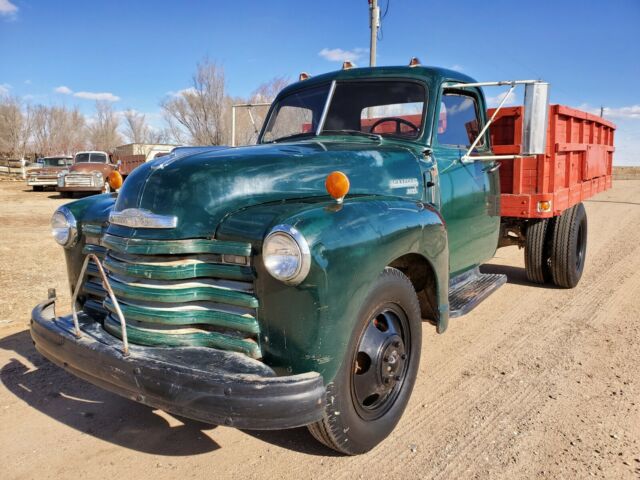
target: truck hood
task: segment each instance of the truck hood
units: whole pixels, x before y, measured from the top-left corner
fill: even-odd
[[[112,165],[104,163],[88,162],[81,162],[73,164],[69,169],[69,172],[78,173],[90,173],[96,171],[102,172],[103,176],[109,173],[113,169]]]
[[[114,210],[143,209],[158,215],[177,216],[177,227],[165,230],[151,229],[134,229],[111,224],[110,233],[135,237],[158,238],[205,238],[213,236],[219,223],[227,215],[241,209],[262,203],[312,197],[328,198],[324,185],[327,174],[338,169],[349,176],[351,187],[348,195],[371,194],[397,196],[419,200],[421,179],[416,153],[404,145],[365,139],[351,141],[311,141],[232,148],[195,154],[171,154],[141,165],[126,180],[118,196]]]
[[[40,167],[42,168],[37,168],[29,170],[28,169],[28,174],[33,175],[56,175],[60,172],[67,169],[67,167]]]

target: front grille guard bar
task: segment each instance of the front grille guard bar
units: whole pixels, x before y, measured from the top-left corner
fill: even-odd
[[[123,355],[129,356],[129,348],[126,325],[125,319],[115,295],[101,263],[98,257],[94,254],[87,254],[84,261],[79,277],[72,296],[72,315],[76,337],[81,337],[82,333],[79,324],[76,308],[77,298],[85,278],[87,267],[92,259],[97,266],[103,283],[103,287],[106,289],[115,309],[120,322],[122,335],[123,349]]]

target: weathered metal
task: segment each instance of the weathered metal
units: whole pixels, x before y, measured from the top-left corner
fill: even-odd
[[[425,94],[422,113],[411,117],[413,135],[401,138],[382,128],[379,133],[323,131],[322,126],[330,100],[308,138],[245,147],[172,154],[144,164],[130,174],[119,193],[80,200],[69,205],[82,234],[77,244],[65,250],[71,288],[82,288],[80,328],[91,334],[67,343],[66,320],[46,318],[41,309],[34,312],[34,339],[38,348],[55,361],[70,364],[73,372],[97,382],[125,364],[103,351],[127,331],[133,353],[143,365],[162,350],[163,373],[157,371],[143,383],[128,373],[102,382],[115,392],[140,395],[143,403],[223,424],[228,415],[233,425],[257,428],[310,423],[321,417],[311,400],[321,403],[324,386],[332,384],[345,361],[359,315],[375,281],[390,265],[407,273],[417,293],[428,301],[425,311],[441,333],[448,326],[450,278],[467,275],[495,254],[500,227],[500,202],[498,168],[483,162],[462,163],[465,146],[438,143],[440,106],[452,83],[473,83],[472,79],[454,71],[419,66],[352,69],[309,78],[284,89],[278,99],[310,87],[338,91],[341,82],[368,80],[409,83]],[[218,365],[228,360],[243,357],[253,368],[302,387],[300,408],[287,396],[285,404],[304,413],[288,413],[274,406],[262,411],[260,402],[275,404],[266,392],[239,400],[232,396],[227,406],[206,388],[218,393],[218,382],[197,382],[191,385],[183,379],[201,376],[200,368],[224,368],[239,381],[248,370],[241,362]],[[296,285],[275,279],[266,269],[263,256],[264,238],[277,227],[303,238],[308,269]],[[87,253],[100,259],[127,323],[125,329],[114,315],[118,311],[100,282],[98,268],[87,267],[87,281],[77,276]],[[325,178],[337,170],[348,178],[349,192],[339,204],[326,193]],[[132,210],[175,220],[171,227],[118,220],[118,214]],[[456,312],[473,304],[457,302],[471,291],[486,295],[504,279],[492,277],[491,282],[469,282],[467,291],[458,290]],[[476,86],[463,89],[478,104],[477,133],[487,122],[483,92]],[[83,373],[78,362],[99,354],[106,367]],[[474,155],[492,154],[488,133],[482,133]],[[182,396],[184,388],[189,401],[195,401],[193,390],[201,391],[205,402],[193,410]],[[191,368],[178,357],[187,351],[202,356]],[[65,339],[63,347],[53,347],[50,340],[57,335]],[[173,397],[164,386],[174,381],[177,394]],[[212,414],[202,414],[203,404],[213,407]],[[244,407],[253,403],[261,411],[255,413]],[[238,415],[227,413],[239,405]],[[366,118],[368,127],[378,120]]]

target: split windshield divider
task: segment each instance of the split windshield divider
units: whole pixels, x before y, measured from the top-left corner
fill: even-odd
[[[333,80],[331,84],[329,92],[327,96],[321,117],[316,130],[316,136],[320,136],[325,123],[333,96],[335,91],[336,85],[336,80]]]

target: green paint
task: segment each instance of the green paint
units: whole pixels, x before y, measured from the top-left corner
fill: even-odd
[[[201,331],[190,333],[166,334],[159,338],[156,332],[143,328],[129,324],[126,327],[129,342],[137,344],[151,346],[198,346],[215,348],[243,353],[252,358],[261,358],[259,346],[253,342],[234,338],[215,332],[209,332]],[[109,332],[119,338],[122,338],[122,330],[119,322],[110,315],[104,319],[104,328]]]
[[[174,325],[180,323],[223,322],[223,318],[183,317],[122,303],[132,323],[128,328],[131,342],[149,345],[204,345],[257,355],[279,372],[319,371],[329,383],[342,363],[354,324],[373,280],[393,261],[410,253],[422,259],[435,276],[439,331],[446,329],[448,318],[448,284],[450,276],[477,266],[494,254],[499,228],[497,175],[484,172],[485,164],[479,162],[464,165],[460,162],[461,150],[436,144],[435,133],[443,85],[447,82],[469,82],[474,80],[457,72],[425,67],[387,67],[345,70],[315,77],[286,88],[280,95],[334,81],[369,78],[408,78],[423,83],[428,93],[422,137],[411,141],[335,135],[326,135],[289,143],[267,144],[199,153],[182,157],[168,156],[142,165],[129,176],[115,202],[113,196],[101,195],[69,204],[80,225],[107,225],[110,209],[143,208],[162,215],[176,215],[179,224],[173,229],[136,229],[109,224],[102,243],[114,253],[103,262],[112,274],[165,281],[206,277],[242,280],[253,283],[253,293],[212,288],[169,288],[161,293],[150,287],[113,282],[117,297],[139,301],[188,305],[189,301],[205,301],[256,308],[256,316],[239,330],[257,335],[257,342],[209,331],[158,334],[153,322]],[[305,236],[311,248],[312,262],[308,277],[299,285],[290,287],[272,278],[264,268],[261,255],[263,238],[273,226],[282,223],[293,225]],[[166,266],[133,262],[131,255],[230,255],[251,256],[251,267],[216,263]],[[328,197],[323,186],[326,176],[336,169],[347,174],[352,185],[348,196],[340,207]],[[70,283],[74,286],[83,257],[84,238],[66,253]],[[104,327],[118,336],[119,326],[109,316]],[[417,190],[398,188],[398,182],[417,182]],[[426,182],[432,178],[436,182],[435,201]],[[481,111],[485,109],[483,94],[477,92]],[[129,255],[126,262],[113,258],[123,253]],[[96,234],[94,226],[84,231]]]
[[[221,242],[214,240],[204,240],[200,239],[176,241],[164,241],[117,237],[113,235],[105,234],[102,240],[102,244],[109,249],[118,252],[124,252],[132,254],[157,255],[158,254],[194,254],[198,253],[223,254],[229,254],[241,256],[250,256],[251,252],[251,245],[247,243],[237,242]]]
[[[259,333],[259,327],[255,317],[247,314],[241,315],[212,309],[204,310],[184,310],[180,312],[174,311],[160,307],[146,307],[141,305],[119,304],[126,319],[139,321],[149,324],[151,329],[153,324],[162,325],[187,326],[196,324],[201,325],[211,325],[251,333]],[[111,312],[115,314],[115,308],[107,295],[104,302],[104,307]],[[160,333],[156,336],[160,339],[163,335]]]
[[[110,282],[113,290],[117,296],[135,300],[142,300],[166,303],[178,303],[200,301],[209,301],[250,308],[257,308],[259,301],[254,295],[240,291],[213,285],[187,287],[161,288],[153,288],[152,286],[132,285],[121,282],[115,279],[111,279]]]
[[[237,280],[251,280],[253,276],[251,268],[242,266],[201,263],[170,266],[128,263],[117,260],[111,256],[107,256],[104,261],[104,267],[108,270],[115,273],[143,278],[153,279],[172,280],[210,277],[223,278]]]

